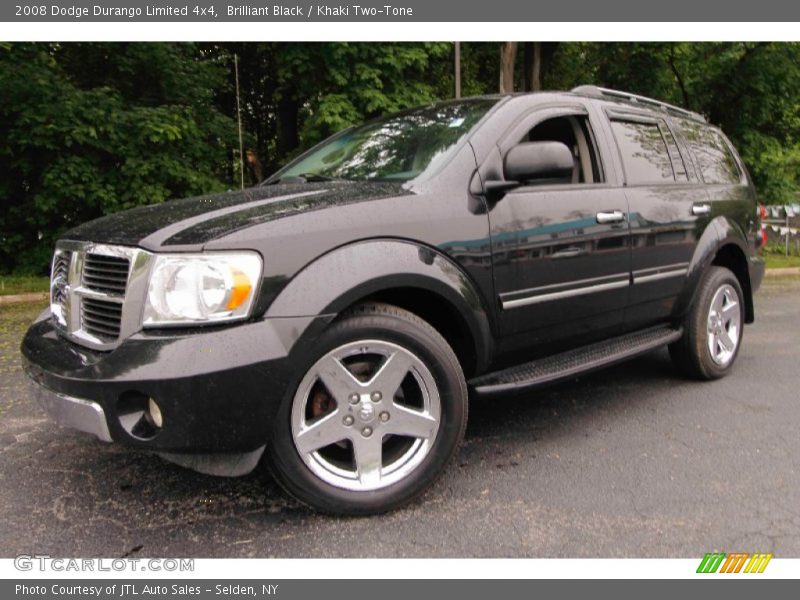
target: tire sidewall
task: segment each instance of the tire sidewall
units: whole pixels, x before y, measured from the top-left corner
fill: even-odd
[[[744,295],[739,281],[731,271],[723,267],[711,267],[701,291],[696,308],[693,321],[694,335],[694,350],[697,354],[699,365],[705,376],[710,379],[716,379],[725,375],[732,369],[742,345],[744,329],[745,314],[744,309]],[[736,291],[740,318],[739,338],[733,355],[726,365],[720,365],[714,361],[708,346],[708,317],[711,303],[716,293],[724,285],[729,285]]]
[[[290,493],[303,502],[323,511],[341,514],[369,514],[390,510],[410,501],[433,483],[452,457],[463,436],[467,409],[466,385],[455,355],[441,336],[426,324],[403,318],[401,310],[388,307],[384,313],[355,313],[335,323],[316,340],[312,348],[296,361],[301,366],[280,405],[271,439],[269,459],[279,480]],[[384,488],[361,492],[338,488],[321,480],[310,470],[297,451],[292,437],[291,414],[296,391],[302,378],[316,361],[330,351],[344,344],[364,339],[372,339],[394,343],[407,349],[419,357],[431,372],[438,388],[441,406],[440,426],[433,444],[424,460],[404,479]]]

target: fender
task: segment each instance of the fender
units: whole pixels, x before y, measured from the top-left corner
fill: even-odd
[[[468,329],[475,346],[475,355],[479,369],[488,366],[492,350],[492,337],[489,312],[478,287],[459,265],[436,249],[410,241],[394,239],[379,239],[357,242],[337,248],[318,258],[295,275],[271,303],[264,316],[270,318],[299,316],[335,315],[362,299],[381,291],[396,288],[416,288],[435,293],[452,307]]]
[[[675,305],[673,316],[676,320],[684,316],[693,302],[701,281],[712,264],[720,249],[728,245],[734,245],[740,249],[744,257],[748,257],[750,253],[747,238],[743,230],[736,222],[725,216],[718,216],[709,222],[698,242],[693,256],[689,266],[685,285]],[[746,313],[746,322],[752,322],[753,308],[752,293],[749,281],[749,275],[746,268],[743,276],[747,278],[742,287],[745,295]]]

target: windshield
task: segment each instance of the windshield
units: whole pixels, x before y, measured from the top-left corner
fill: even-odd
[[[498,100],[490,98],[474,98],[468,100],[448,102],[414,109],[369,122],[359,127],[342,132],[296,160],[270,178],[268,182],[297,178],[305,180],[324,179],[406,181],[415,178],[425,171],[441,165],[472,128]]]

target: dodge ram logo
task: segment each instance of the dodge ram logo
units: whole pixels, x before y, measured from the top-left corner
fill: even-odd
[[[367,422],[371,420],[374,416],[375,411],[372,405],[367,403],[362,403],[357,412],[358,416],[362,421]]]

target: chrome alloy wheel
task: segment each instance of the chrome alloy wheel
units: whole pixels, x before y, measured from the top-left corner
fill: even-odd
[[[421,464],[430,451],[438,432],[441,416],[441,403],[438,388],[431,372],[419,358],[407,349],[392,343],[374,340],[361,340],[339,346],[319,359],[303,378],[293,400],[291,422],[294,445],[303,461],[319,479],[333,486],[354,491],[366,491],[380,489],[402,480]]]
[[[720,287],[714,295],[710,305],[708,317],[708,346],[712,360],[720,366],[726,366],[734,356],[741,337],[741,309],[737,292],[731,285],[725,284]]]

